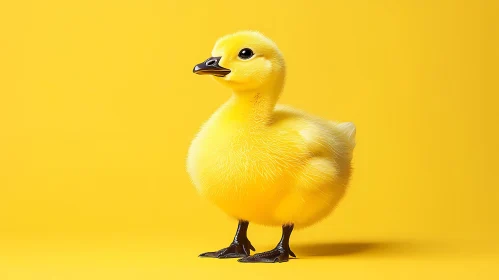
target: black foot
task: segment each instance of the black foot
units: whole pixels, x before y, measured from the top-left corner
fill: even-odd
[[[289,260],[289,256],[296,257],[294,253],[289,249],[285,249],[281,247],[278,247],[274,249],[269,251],[256,254],[252,256],[250,256],[244,257],[238,260],[239,262],[252,263],[265,263],[286,262]]]
[[[255,250],[255,248],[250,244],[252,243],[249,240],[243,241],[234,242],[228,247],[215,252],[207,252],[200,255],[198,256],[200,257],[217,258],[237,258],[246,257],[250,255],[250,250],[256,251]]]

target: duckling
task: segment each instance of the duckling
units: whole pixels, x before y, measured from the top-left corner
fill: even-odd
[[[345,194],[351,175],[351,163],[355,142],[356,126],[351,122],[339,122],[326,120],[290,106],[277,104],[285,82],[286,70],[284,57],[274,41],[257,31],[241,31],[218,38],[212,50],[211,57],[194,67],[193,72],[200,75],[208,75],[232,91],[232,95],[203,125],[192,141],[187,154],[187,171],[197,191],[231,217],[238,221],[238,227],[232,243],[227,247],[217,251],[203,253],[199,257],[226,258],[239,258],[238,262],[285,262],[296,256],[290,249],[289,240],[293,229],[303,229],[320,221],[329,215]],[[282,227],[282,236],[274,250],[251,255],[249,250],[256,251],[247,237],[249,222],[261,225]]]

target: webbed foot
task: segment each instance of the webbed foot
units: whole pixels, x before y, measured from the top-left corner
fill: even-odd
[[[199,257],[222,258],[237,258],[246,257],[250,255],[250,250],[256,251],[255,250],[255,249],[251,244],[251,242],[247,239],[244,241],[235,241],[231,243],[228,247],[214,252],[207,252],[200,255]]]
[[[219,258],[237,258],[246,257],[250,255],[250,250],[256,251],[247,237],[247,230],[249,222],[241,220],[239,222],[237,230],[235,235],[234,240],[229,246],[220,250],[213,252],[207,252],[200,255],[198,257]]]
[[[281,247],[276,247],[275,249],[250,256],[244,257],[238,260],[239,262],[254,263],[260,262],[263,263],[287,262],[289,260],[289,256],[296,257],[294,253],[289,249],[285,249]]]

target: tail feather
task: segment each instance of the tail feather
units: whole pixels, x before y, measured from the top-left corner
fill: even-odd
[[[338,123],[337,126],[346,136],[349,142],[352,146],[353,147],[355,147],[356,143],[355,139],[356,135],[356,126],[351,122],[341,122],[343,123]]]

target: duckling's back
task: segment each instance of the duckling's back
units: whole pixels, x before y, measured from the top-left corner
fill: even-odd
[[[298,131],[307,145],[311,156],[336,156],[340,154],[348,155],[347,160],[351,160],[351,156],[356,144],[356,127],[353,122],[339,122],[326,120],[286,105],[280,104],[276,106],[274,113],[274,122],[289,122],[290,129],[294,129]],[[331,152],[334,154],[325,154],[325,152]]]

